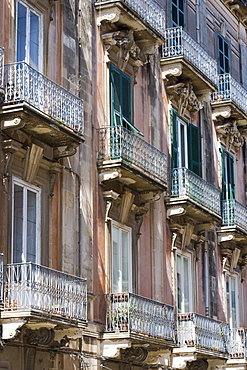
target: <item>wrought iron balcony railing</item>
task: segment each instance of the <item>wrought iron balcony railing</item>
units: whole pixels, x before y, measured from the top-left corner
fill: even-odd
[[[79,134],[83,134],[84,128],[83,105],[83,101],[42,74],[38,72],[24,62],[19,62],[5,65],[4,80],[4,88],[5,90],[4,103],[20,103],[25,102],[65,127],[70,129]]]
[[[148,175],[158,179],[165,184],[167,183],[167,162],[166,155],[127,129],[121,126],[110,126],[98,130],[99,134],[99,161],[120,160],[124,160],[130,165],[135,166]]]
[[[222,226],[229,227],[239,227],[245,232],[247,232],[247,207],[240,203],[235,200],[223,200],[222,203]]]
[[[166,14],[163,8],[154,0],[120,0],[124,3],[130,8],[142,19],[151,26],[154,30],[158,32],[162,35],[164,35],[165,29],[165,24]],[[96,0],[96,3],[107,3],[108,1],[109,0]],[[112,2],[113,1],[109,1],[111,4]]]
[[[4,266],[4,311],[11,311],[18,314],[18,311],[26,311],[28,316],[30,313],[45,314],[66,320],[75,320],[79,322],[85,322],[87,310],[87,289],[86,280],[78,277],[61,272],[36,264],[29,262],[30,263],[10,264]]]
[[[222,74],[218,76],[218,91],[213,93],[212,97],[212,101],[215,102],[222,102],[231,100],[232,101],[241,109],[246,113],[247,113],[247,90],[242,86],[228,73],[226,74]]]
[[[212,58],[203,47],[199,44],[181,27],[172,28],[166,29],[164,36],[165,36],[165,41],[162,47],[162,58],[173,58],[182,56],[204,75],[212,82],[217,86],[217,61]]]
[[[4,67],[4,48],[0,46],[0,92],[3,87],[3,83]]]
[[[178,327],[177,331],[178,339],[178,344],[183,347],[191,346],[195,347],[199,350],[208,352],[213,353],[217,353],[227,357],[229,353],[229,345],[230,333],[229,324],[224,322],[218,321],[205,316],[194,313],[188,313],[184,314],[178,314]]]
[[[114,293],[106,295],[107,306],[106,321],[106,332],[118,332],[120,331],[133,333],[148,336],[155,339],[161,339],[175,343],[174,318],[174,307],[149,299],[137,295],[132,293]]]
[[[176,168],[172,170],[172,182],[171,197],[176,198],[187,198],[199,206],[204,208],[209,211],[217,215],[221,215],[220,202],[220,191],[200,177],[188,169],[186,168]]]
[[[230,347],[230,354],[231,358],[236,358],[234,359],[241,358],[247,358],[247,329],[243,328],[238,328],[240,329],[233,329],[231,330]]]

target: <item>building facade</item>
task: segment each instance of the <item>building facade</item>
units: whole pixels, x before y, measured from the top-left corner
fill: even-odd
[[[246,142],[247,116],[247,2],[243,0],[87,0],[4,0],[0,5],[0,159],[0,207],[2,214],[0,225],[0,299],[1,335],[0,370],[66,370],[99,368],[111,370],[168,369],[230,370],[247,368],[247,303],[246,282],[247,244],[246,172],[247,154]]]

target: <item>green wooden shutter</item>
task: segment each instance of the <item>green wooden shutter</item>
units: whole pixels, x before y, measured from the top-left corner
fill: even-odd
[[[130,78],[117,69],[111,65],[110,68],[110,78],[111,100],[111,125],[121,125],[128,128],[128,124],[131,120],[131,102],[130,98],[131,94],[130,87]]]
[[[174,110],[172,108],[170,111],[170,118],[171,136],[172,155],[171,162],[172,168],[177,168],[178,166],[178,141],[177,122],[177,116]]]
[[[222,148],[221,147],[222,165],[222,199],[225,200],[235,199],[235,192],[234,173],[234,159],[232,155],[227,152]]]
[[[189,123],[188,128],[188,168],[196,174],[200,176],[201,175],[200,156],[200,141],[199,128]]]

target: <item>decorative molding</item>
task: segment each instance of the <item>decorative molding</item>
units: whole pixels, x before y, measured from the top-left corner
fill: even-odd
[[[108,222],[110,220],[109,215],[110,210],[112,206],[114,200],[117,200],[120,195],[112,190],[108,191],[103,192],[103,196],[106,201],[105,219],[105,222]]]
[[[177,77],[181,75],[182,73],[182,63],[174,63],[172,64],[165,64],[161,65],[162,75],[162,79],[166,82],[168,81],[169,77],[173,76]]]
[[[109,8],[105,9],[100,9],[100,10],[97,16],[97,25],[100,26],[102,22],[103,23],[106,22],[115,23],[118,21],[121,13],[121,10],[118,8],[111,7],[109,10]]]
[[[29,328],[27,328],[25,329],[24,334],[24,339],[25,343],[33,345],[49,345],[53,342],[55,337],[55,333],[53,329],[49,329],[45,327],[41,327],[38,329],[33,330]]]
[[[190,223],[186,223],[186,224],[183,229],[182,240],[182,247],[181,245],[182,250],[186,249],[184,248],[191,244],[191,241],[194,230],[194,225]]]
[[[25,366],[25,370],[33,370],[35,368],[35,364],[36,348],[25,348],[24,352]]]
[[[104,170],[99,173],[99,183],[101,186],[103,182],[116,179],[122,177],[122,173],[120,169],[114,169],[110,170]]]
[[[103,41],[108,52],[114,45],[118,48],[117,55],[117,66],[120,70],[124,71],[131,57],[132,60],[131,64],[137,67],[142,66],[146,61],[146,59],[140,48],[137,45],[134,39],[134,35],[133,30],[126,29],[128,30],[120,30],[106,33],[101,35]]]
[[[231,108],[232,107],[223,105],[223,106],[217,108],[213,106],[212,107],[213,112],[212,113],[212,117],[213,121],[215,121],[219,118],[228,118],[230,117],[232,112],[231,113]]]
[[[137,225],[137,237],[139,238],[141,234],[140,230],[143,222],[144,215],[148,212],[148,208],[144,206],[140,207],[139,207],[134,204],[133,204],[131,209],[135,214],[135,218]]]
[[[77,151],[74,145],[69,145],[67,146],[63,146],[55,148],[54,149],[53,151],[54,159],[58,160],[59,159],[66,157],[73,156],[76,152]]]
[[[15,118],[10,118],[12,119],[2,121],[2,130],[7,130],[11,129],[12,130],[16,130],[21,128],[25,126],[25,122],[19,117],[13,117]]]
[[[167,92],[172,103],[174,106],[175,101],[178,107],[177,110],[179,115],[184,116],[187,110],[188,111],[192,114],[197,111],[201,109],[202,107],[193,89],[193,84],[189,81],[185,82],[181,82],[166,86],[166,88]]]
[[[236,153],[237,153],[239,149],[244,143],[244,138],[241,134],[238,128],[236,119],[233,121],[223,123],[219,123],[215,125],[218,138],[219,141],[225,146],[226,150],[230,152],[232,151]]]
[[[28,145],[25,160],[25,165],[23,173],[23,179],[29,183],[33,183],[36,177],[43,155],[43,148],[33,143],[29,147]]]
[[[167,210],[167,217],[169,218],[175,216],[181,216],[185,214],[186,213],[186,209],[182,207],[172,207]]]
[[[139,193],[138,197],[140,202],[140,205],[143,206],[147,203],[151,203],[155,201],[159,200],[162,192],[160,191],[144,191],[146,192]]]
[[[141,362],[145,361],[148,355],[148,352],[147,348],[143,347],[132,347],[130,348],[122,349],[121,352],[121,360],[131,362]]]
[[[129,217],[129,214],[134,201],[135,195],[130,192],[129,190],[125,190],[124,194],[122,195],[120,212],[119,217],[119,222],[125,224]]]

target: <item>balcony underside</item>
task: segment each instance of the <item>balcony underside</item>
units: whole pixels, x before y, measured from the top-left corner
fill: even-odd
[[[128,7],[124,1],[118,0],[108,1],[96,1],[95,6],[98,13],[97,15],[98,19],[98,24],[105,22],[114,24],[115,29],[127,29],[133,30],[135,40],[139,47],[141,47],[145,44],[146,46],[151,45],[161,45],[163,41],[161,34],[162,30],[159,30],[157,26],[151,25],[153,21],[149,22],[136,11],[129,6]],[[150,16],[152,16],[152,10],[150,10]]]
[[[148,343],[151,349],[152,345],[156,345],[153,347],[157,349],[157,345],[159,346],[174,347],[176,346],[175,342],[171,340],[167,340],[162,338],[157,338],[150,336],[149,335],[140,333],[141,334],[130,332],[132,331],[123,331],[119,330],[119,332],[109,333],[104,333],[103,336],[103,340],[109,340],[113,343],[119,344],[127,340],[131,346],[141,346]]]
[[[135,165],[135,164],[123,159],[117,159],[113,160],[99,161],[98,165],[100,182],[105,184],[106,188],[109,190],[114,188],[117,192],[123,185],[127,186],[135,192],[139,193],[149,191],[164,191],[168,185],[163,181],[158,178]]]
[[[32,325],[36,327],[43,327],[45,322],[45,326],[53,326],[60,325],[67,326],[82,327],[86,327],[87,325],[85,320],[79,320],[68,316],[64,316],[60,314],[49,313],[44,311],[35,309],[23,310],[14,309],[12,310],[5,310],[1,312],[1,318],[6,325],[9,322],[13,322],[21,320],[28,321],[29,325]]]
[[[188,197],[181,197],[177,198],[167,198],[166,202],[169,217],[178,216],[182,216],[184,215],[192,219],[197,223],[210,223],[219,221],[222,217],[220,215],[211,211],[211,210],[196,203]]]
[[[247,231],[242,230],[240,227],[236,226],[221,226],[217,231],[219,242],[223,243],[227,243],[228,245],[233,247],[237,246],[241,247],[242,251],[242,254],[247,253]]]
[[[237,120],[238,127],[239,126],[246,126],[247,124],[247,112],[246,112],[237,105],[234,101],[230,99],[226,100],[221,100],[219,97],[219,99],[212,102],[211,102],[213,113],[213,118],[215,119],[218,117],[227,118],[231,117],[231,119],[233,119]]]
[[[2,124],[2,130],[15,130],[20,129],[27,134],[32,136],[44,143],[54,148],[66,146],[67,147],[75,148],[84,141],[84,137],[80,134],[67,127],[61,122],[52,118],[25,102],[23,102],[18,104],[14,103],[5,104],[1,109],[0,113]]]
[[[177,57],[161,58],[161,66],[164,77],[176,76],[186,80],[191,80],[194,88],[194,91],[197,95],[210,94],[210,92],[217,90],[216,85],[204,74],[202,69],[201,71],[197,68],[183,56],[175,56]]]

